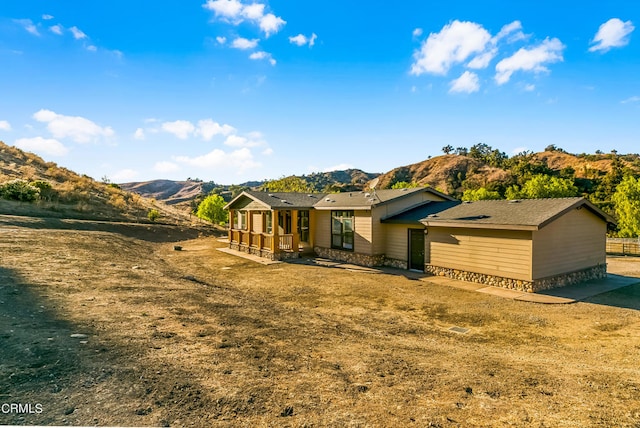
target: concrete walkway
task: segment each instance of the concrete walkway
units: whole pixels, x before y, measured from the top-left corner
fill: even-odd
[[[591,280],[585,283],[532,293],[491,286],[486,286],[482,284],[462,281],[436,276],[425,277],[420,280],[435,284],[448,286],[456,288],[484,293],[515,300],[538,303],[551,304],[564,304],[573,303],[604,293],[624,287],[640,283],[640,278],[608,274],[606,279]]]

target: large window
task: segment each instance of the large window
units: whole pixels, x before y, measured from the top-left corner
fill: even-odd
[[[234,220],[234,229],[241,230],[245,230],[247,227],[247,212],[245,211],[235,211]]]
[[[354,246],[354,213],[351,209],[350,211],[332,211],[332,248],[348,250],[353,252]]]
[[[303,210],[299,211],[298,222],[298,231],[300,239],[300,243],[301,242],[309,243],[309,210]]]

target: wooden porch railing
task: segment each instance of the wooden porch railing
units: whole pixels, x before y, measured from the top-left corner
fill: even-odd
[[[271,250],[274,237],[273,234],[259,233],[242,230],[232,229],[230,236],[231,242],[262,249],[265,250]],[[288,234],[284,235],[279,235],[278,240],[278,250],[283,251],[294,251],[294,240],[292,234]]]

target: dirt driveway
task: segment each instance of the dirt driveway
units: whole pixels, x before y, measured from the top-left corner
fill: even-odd
[[[371,274],[300,264],[262,265],[216,251],[222,244],[213,237],[195,237],[177,230],[74,230],[14,223],[0,220],[0,407],[0,424],[168,426],[443,426],[638,426],[640,422],[640,286],[632,286],[571,305],[542,305],[443,287],[394,274]],[[629,273],[639,272],[636,260],[612,260],[610,267]],[[173,251],[178,238],[183,251]]]

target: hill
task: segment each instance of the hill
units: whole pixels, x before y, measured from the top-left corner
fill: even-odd
[[[0,213],[5,214],[28,215],[48,217],[73,218],[101,220],[147,222],[150,210],[156,210],[158,214],[157,222],[172,223],[189,223],[189,215],[163,204],[122,189],[116,184],[97,181],[85,175],[80,175],[53,162],[47,162],[38,156],[0,142],[0,186],[5,187],[13,183],[24,191],[25,198],[18,196],[8,197],[5,192],[4,198],[0,197]]]
[[[178,204],[192,200],[204,193],[203,186],[203,182],[199,181],[176,181],[161,179],[143,182],[138,182],[120,183],[119,186],[124,190],[138,194],[142,196],[164,202],[169,205]]]

